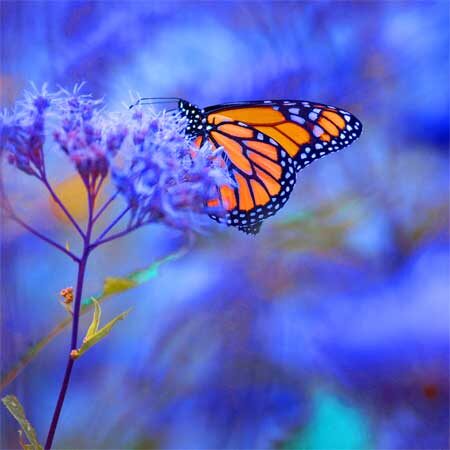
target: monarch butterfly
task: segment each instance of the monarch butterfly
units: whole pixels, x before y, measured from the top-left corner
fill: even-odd
[[[340,108],[310,101],[288,100],[271,100],[239,102],[222,104],[201,108],[185,100],[177,98],[151,100],[173,100],[177,102],[179,113],[187,119],[186,134],[199,148],[205,141],[209,141],[213,148],[223,147],[224,161],[235,186],[217,186],[217,196],[208,202],[208,207],[223,207],[227,214],[223,217],[211,215],[214,220],[233,226],[248,234],[255,234],[259,232],[263,220],[275,214],[287,202],[296,181],[296,173],[317,159],[346,147],[360,136],[362,129],[362,124],[354,115]]]

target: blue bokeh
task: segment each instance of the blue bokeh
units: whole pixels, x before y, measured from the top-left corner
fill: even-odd
[[[13,1],[1,3],[1,107],[11,107],[30,83],[70,87],[83,80],[87,91],[106,100],[109,110],[119,109],[130,102],[130,95],[182,97],[203,106],[228,101],[290,97],[338,105],[353,112],[364,124],[364,134],[354,145],[301,171],[294,195],[276,218],[267,221],[255,238],[218,226],[197,239],[187,256],[162,266],[156,279],[105,303],[104,316],[110,317],[133,305],[134,311],[107,339],[84,356],[77,365],[56,438],[56,448],[213,449],[319,448],[440,449],[448,446],[449,350],[449,14],[447,1],[410,2],[104,1]],[[66,314],[57,301],[59,289],[73,284],[75,269],[68,260],[4,220],[2,246],[2,370],[5,374],[29,346],[49,331]],[[46,434],[62,376],[69,335],[65,331],[54,340],[4,391],[19,396],[42,441]],[[144,229],[96,253],[89,269],[86,293],[98,292],[106,275],[125,275],[179,248],[180,233],[157,226]],[[73,239],[69,229],[53,218],[44,193],[23,176],[14,175],[9,182],[10,195],[33,223],[62,240]],[[1,410],[1,448],[18,448],[15,422]],[[57,173],[62,159],[52,154],[48,162]],[[328,406],[339,413],[320,413]]]

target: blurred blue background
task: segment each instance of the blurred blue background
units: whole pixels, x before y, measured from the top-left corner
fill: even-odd
[[[1,3],[1,107],[11,107],[31,81],[53,87],[87,81],[86,91],[104,98],[111,111],[129,102],[129,90],[145,96],[179,96],[201,105],[237,100],[295,98],[338,105],[352,111],[364,124],[363,136],[348,149],[324,159],[301,172],[296,190],[285,208],[254,237],[214,225],[210,234],[198,238],[188,255],[163,266],[154,280],[111,300],[103,308],[107,318],[133,305],[133,313],[102,343],[93,349],[77,363],[56,438],[56,448],[211,449],[448,449],[449,399],[449,21],[448,2],[287,2],[9,1]],[[59,289],[74,284],[74,264],[10,223],[2,223],[2,373],[6,373],[29,347],[66,316],[57,301]],[[42,441],[49,424],[62,377],[69,337],[68,330],[58,337],[2,392],[19,396]],[[100,250],[91,263],[85,293],[97,293],[106,275],[123,275],[179,248],[182,240],[178,233],[155,225]],[[30,222],[61,239],[74,239],[68,228],[53,217],[44,193],[19,173],[12,184],[11,198],[22,206]],[[17,424],[1,409],[1,448],[18,448]]]

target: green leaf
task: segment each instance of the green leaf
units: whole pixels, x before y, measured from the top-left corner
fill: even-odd
[[[176,252],[168,255],[154,262],[146,268],[132,272],[127,277],[107,277],[104,281],[103,286],[103,290],[101,294],[96,295],[96,299],[101,302],[106,298],[133,288],[149,281],[157,276],[160,266],[177,259],[186,254],[188,247],[184,247]],[[82,301],[83,309],[92,305],[92,296]]]
[[[24,448],[28,449],[37,450],[42,450],[43,448],[38,442],[35,430],[25,416],[25,412],[19,400],[13,395],[8,395],[1,400],[10,413],[16,420],[20,425],[27,438],[30,443],[30,445],[24,444]]]
[[[182,250],[175,253],[169,255],[153,263],[148,267],[144,269],[136,271],[130,274],[128,278],[133,281],[138,285],[149,281],[158,275],[159,267],[164,264],[177,259],[186,253],[186,249],[182,249]]]
[[[86,334],[85,339],[86,340],[92,337],[97,331],[99,326],[101,314],[101,309],[98,301],[93,298],[92,299],[94,306],[94,310],[93,319],[88,329]]]
[[[23,450],[33,450],[33,446],[30,444],[26,444],[24,441],[23,436],[23,432],[22,430],[18,430],[19,438],[19,443]]]
[[[102,298],[109,296],[131,289],[137,285],[136,281],[129,278],[123,278],[107,277],[104,282],[103,291],[101,295]]]
[[[77,350],[72,351],[71,356],[72,358],[76,359],[107,336],[117,322],[124,319],[129,313],[132,310],[130,309],[120,314],[114,318],[104,326],[100,329],[98,329],[101,312],[101,308],[97,300],[93,299],[95,309],[93,319],[90,325],[81,347]]]
[[[0,390],[5,389],[21,372],[49,343],[72,323],[72,318],[68,317],[57,324],[46,334],[41,337],[33,346],[29,347],[17,361],[2,377],[0,383]],[[136,283],[128,286],[131,288],[147,282],[156,277],[160,266],[167,263],[178,259],[185,255],[192,246],[190,241],[178,250],[154,262],[143,269],[135,271],[123,278]],[[86,314],[92,308],[93,302],[92,297],[87,297],[82,302],[81,315]],[[97,294],[96,298],[100,303],[113,298],[113,295],[103,297],[101,294]]]

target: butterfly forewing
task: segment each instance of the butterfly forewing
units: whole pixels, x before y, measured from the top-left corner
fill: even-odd
[[[362,127],[358,119],[347,111],[334,107],[314,102],[282,100],[224,105],[220,108],[215,106],[206,109],[208,121],[212,126],[219,122],[230,120],[246,123],[273,139],[295,160],[297,169],[299,170],[315,160],[329,153],[342,149],[358,138],[361,133]]]

